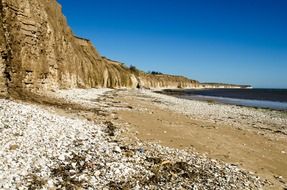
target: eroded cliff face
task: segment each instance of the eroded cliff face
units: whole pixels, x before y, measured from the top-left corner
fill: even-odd
[[[188,78],[180,76],[166,75],[159,75],[145,74],[141,74],[139,77],[139,86],[151,88],[194,88],[198,87],[198,81],[188,79]]]
[[[102,58],[109,64],[106,65],[114,65],[114,67],[119,67],[116,69],[120,70],[121,77],[115,77],[117,78],[121,78],[121,81],[127,81],[126,76],[129,75],[130,82],[128,86],[134,88],[140,87],[143,88],[195,88],[199,86],[199,82],[198,81],[189,79],[185,77],[180,76],[176,76],[164,74],[148,74],[140,71],[134,72],[132,71],[128,68],[124,66],[124,64],[106,58]],[[112,76],[109,78],[113,78]]]
[[[60,5],[54,0],[0,0],[0,11],[1,15],[0,22],[0,94],[4,94],[24,90],[32,91],[32,92],[62,88],[75,88],[110,87],[114,88],[123,87],[136,87],[140,85],[147,87],[168,87],[173,86],[190,87],[194,86],[195,82],[184,78],[155,76],[142,75],[136,76],[128,69],[117,63],[101,57],[89,40],[77,37],[75,37],[68,25],[65,18],[62,13]],[[171,79],[170,81],[165,79]]]

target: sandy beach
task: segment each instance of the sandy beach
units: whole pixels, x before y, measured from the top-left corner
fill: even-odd
[[[287,172],[287,141],[286,134],[287,116],[286,112],[275,111],[263,109],[258,109],[229,105],[225,105],[181,99],[151,92],[152,91],[130,91],[120,93],[120,100],[134,107],[137,111],[122,110],[118,112],[120,120],[129,123],[129,131],[126,135],[135,136],[142,140],[161,144],[165,146],[194,151],[207,155],[208,157],[236,165],[251,171],[260,176],[268,179],[275,184],[274,190],[278,188],[286,182]]]
[[[286,128],[287,118],[286,113],[274,111],[223,105],[180,99],[155,93],[148,90],[72,89],[48,93],[34,97],[25,101],[1,99],[0,104],[1,121],[0,126],[1,137],[0,161],[1,165],[0,174],[0,188],[5,189],[67,189],[71,188],[78,189],[282,189],[286,188],[287,171]]]

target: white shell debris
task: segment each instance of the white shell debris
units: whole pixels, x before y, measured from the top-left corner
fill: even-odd
[[[47,108],[8,100],[0,99],[0,189],[110,189],[114,187],[133,189],[250,189],[261,189],[266,182],[234,166],[211,160],[205,157],[153,144],[138,143],[138,145],[127,145],[122,142],[117,135],[111,137],[106,131],[106,126],[84,120],[62,116]],[[99,91],[93,90],[70,90],[63,94],[70,102],[88,105],[94,92],[97,96],[109,90]]]

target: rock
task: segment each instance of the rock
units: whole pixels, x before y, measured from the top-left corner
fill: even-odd
[[[83,174],[79,176],[79,181],[87,181],[87,176],[84,174]]]
[[[16,144],[12,144],[14,145],[10,145],[9,150],[13,150],[11,151],[18,149],[20,147]]]
[[[281,176],[274,176],[275,179],[279,179],[280,180],[284,178]]]
[[[97,170],[98,171],[95,171],[94,175],[98,177],[99,175],[100,177],[101,172]]]
[[[71,164],[73,168],[76,168],[77,164],[78,163],[73,163]]]
[[[65,161],[65,155],[61,154],[58,158],[59,160],[64,161]]]
[[[138,151],[143,154],[145,152],[144,148],[139,148]]]
[[[48,180],[47,184],[49,188],[53,188],[54,186],[54,184],[52,180],[50,180],[52,179]]]
[[[119,153],[121,153],[121,148],[117,146],[114,148],[114,152]]]
[[[80,166],[84,166],[85,162],[84,161],[80,161]]]

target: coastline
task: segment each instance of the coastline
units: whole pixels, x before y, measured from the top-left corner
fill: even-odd
[[[211,105],[205,102],[185,100],[155,93],[148,90],[75,89],[50,92],[44,105],[45,97],[38,97],[40,104],[10,100],[1,100],[0,114],[5,114],[4,120],[10,128],[3,128],[3,132],[1,155],[0,159],[4,166],[0,178],[12,187],[38,184],[42,181],[44,187],[69,184],[73,186],[90,184],[90,187],[107,188],[119,187],[132,188],[138,187],[153,188],[212,188],[217,187],[229,189],[276,189],[286,187],[286,153],[286,130],[282,128],[286,123],[287,118],[279,112],[272,112],[247,108],[243,108],[227,105]],[[71,175],[70,170],[64,170],[69,166],[74,167],[73,179],[65,178],[65,175]],[[16,169],[17,173],[9,169],[9,165]],[[14,163],[13,159],[19,159],[18,165]],[[20,132],[24,130],[23,135],[13,135]],[[21,117],[23,122],[15,124]],[[244,113],[240,118],[234,117]],[[45,144],[32,143],[37,141]],[[252,125],[260,121],[259,125]],[[76,163],[83,163],[82,167]],[[39,164],[26,164],[31,162]]]
[[[265,109],[283,111],[287,111],[286,89],[250,89],[237,89],[231,88],[221,89],[183,89],[182,90],[176,89],[165,89],[153,91],[160,94],[169,95],[175,97],[183,99],[203,101],[211,103],[215,103],[227,105],[233,105],[261,109]],[[274,95],[275,91],[277,93]]]
[[[250,107],[227,104],[215,103],[207,101],[194,100],[179,98],[167,95],[155,93],[151,91],[141,91],[146,95],[156,99],[160,99],[165,104],[159,104],[159,106],[165,109],[169,109],[183,114],[188,115],[196,119],[209,121],[213,123],[225,124],[229,125],[230,124],[240,128],[245,128],[250,130],[258,128],[259,129],[265,129],[274,133],[281,133],[285,135],[287,134],[287,129],[285,126],[287,122],[287,115],[285,111]]]

